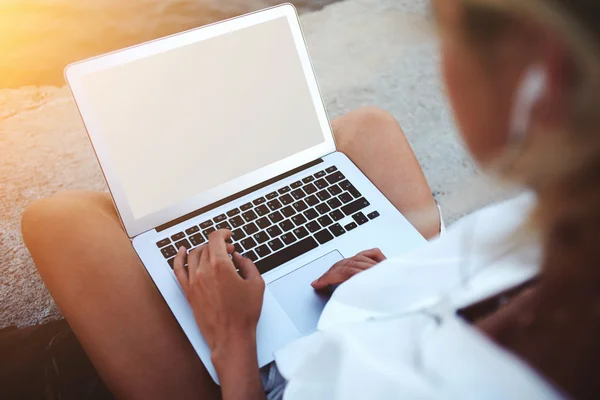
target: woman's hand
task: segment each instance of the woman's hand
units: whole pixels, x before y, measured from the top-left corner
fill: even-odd
[[[212,353],[227,352],[231,346],[237,349],[250,343],[240,343],[241,340],[255,340],[257,324],[261,313],[265,283],[253,262],[234,252],[234,246],[225,242],[232,236],[229,230],[219,230],[210,234],[209,243],[190,252],[188,256],[188,269],[184,267],[186,253],[185,248],[180,249],[174,261],[174,271],[193,310],[196,321]],[[240,269],[240,274],[236,273],[236,268]],[[229,254],[233,254],[231,260]]]
[[[355,275],[370,268],[386,259],[382,252],[378,249],[373,249],[364,251],[351,258],[345,259],[340,261],[333,266],[322,276],[313,282],[312,285],[314,289],[319,290],[325,289],[327,286],[340,284],[346,281]]]
[[[229,230],[220,230],[210,234],[209,243],[190,252],[188,256],[188,267],[186,271],[185,264],[186,252],[185,248],[180,249],[174,261],[174,271],[194,312],[196,321],[211,351],[211,358],[221,383],[221,391],[223,400],[236,399],[265,399],[258,366],[256,342],[256,329],[262,308],[265,283],[253,262],[234,251],[234,246],[226,242],[232,236]],[[240,271],[241,277],[236,271],[236,266]]]

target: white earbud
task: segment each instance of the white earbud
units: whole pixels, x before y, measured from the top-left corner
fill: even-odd
[[[533,108],[545,92],[547,84],[547,74],[544,68],[540,66],[533,66],[527,71],[517,92],[513,108],[512,119],[510,126],[509,139],[512,142],[519,142],[523,140],[527,134],[530,126]]]

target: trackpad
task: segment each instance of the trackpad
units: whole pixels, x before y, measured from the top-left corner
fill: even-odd
[[[343,259],[342,255],[338,251],[334,251],[272,282],[267,287],[296,326],[301,333],[307,333],[315,328],[322,311],[326,304],[329,298],[329,294],[318,293],[312,288],[311,283],[322,275],[327,271],[337,262]]]

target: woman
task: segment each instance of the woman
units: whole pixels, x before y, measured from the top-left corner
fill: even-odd
[[[197,316],[197,322],[209,344],[222,387],[214,385],[143,269],[120,226],[109,198],[105,194],[79,193],[62,194],[30,205],[23,218],[23,235],[44,280],[107,385],[118,396],[126,398],[217,398],[234,399],[285,398],[562,398],[597,398],[600,388],[596,374],[600,357],[600,281],[598,240],[600,227],[600,118],[595,109],[600,92],[600,24],[600,6],[586,0],[432,0],[442,33],[442,67],[455,115],[470,152],[483,167],[521,184],[536,193],[475,213],[414,254],[379,264],[385,257],[375,249],[341,262],[313,284],[316,289],[349,281],[338,288],[322,315],[318,332],[290,345],[276,356],[276,364],[259,371],[256,360],[255,330],[260,313],[264,283],[253,264],[227,246],[228,231],[214,232],[207,247],[189,254],[189,270],[183,268],[184,251],[180,252],[174,270]],[[345,152],[427,239],[438,234],[440,223],[430,190],[398,124],[386,113],[373,109],[361,109],[332,122],[340,151]],[[453,312],[459,308],[538,276],[537,285],[473,327],[465,324]],[[236,275],[234,265],[241,269],[244,279]]]

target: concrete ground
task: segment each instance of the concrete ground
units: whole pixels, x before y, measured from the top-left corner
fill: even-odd
[[[349,0],[303,16],[302,20],[319,81],[331,118],[363,105],[374,105],[391,111],[401,123],[420,161],[432,188],[445,211],[446,220],[451,221],[494,196],[488,193],[483,196],[464,195],[472,188],[475,171],[458,140],[437,70],[439,57],[428,19],[426,0]],[[0,327],[33,324],[58,317],[59,313],[43,285],[21,238],[18,223],[24,207],[33,200],[67,189],[107,190],[72,99],[66,87],[28,87],[17,90],[0,90]]]

